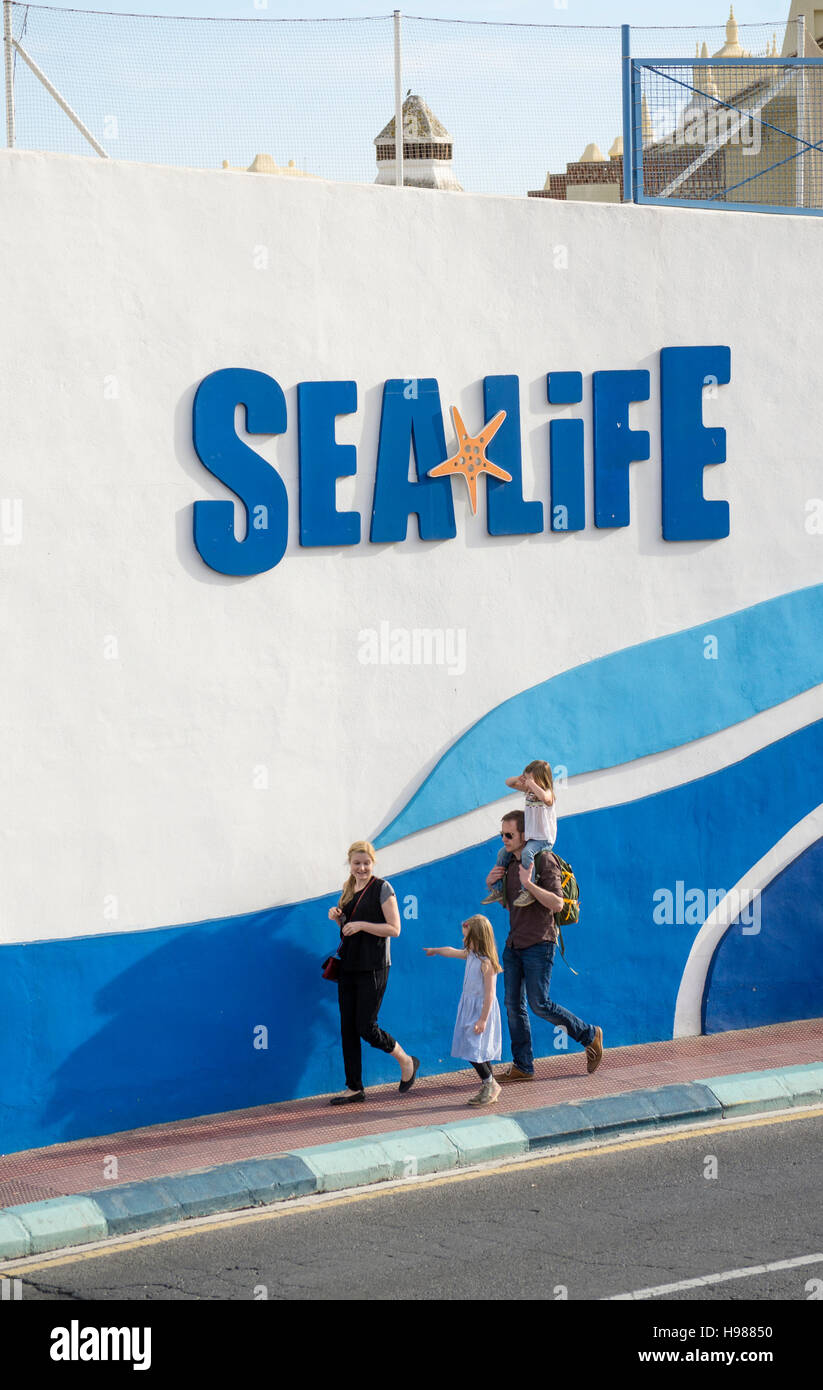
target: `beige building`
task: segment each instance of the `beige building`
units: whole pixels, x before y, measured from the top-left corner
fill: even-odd
[[[644,150],[646,192],[681,198],[713,198],[773,206],[823,206],[823,153],[799,153],[798,136],[812,145],[823,139],[823,70],[766,68],[741,45],[738,25],[732,8],[726,28],[726,42],[712,58],[752,59],[752,65],[695,67],[694,86],[700,90],[684,109],[673,132]],[[815,37],[823,28],[823,10],[806,12],[796,3],[788,22],[781,54],[774,34],[767,57],[798,56],[797,14],[804,13],[806,20],[805,57],[823,58]],[[701,56],[709,56],[704,43]]]
[[[807,42],[805,56],[818,57],[823,51],[823,4],[818,0],[818,5],[806,3],[801,0],[793,0],[789,16],[790,26],[801,14],[805,19]],[[787,29],[781,56],[791,56],[796,45],[791,27]]]
[[[227,160],[223,160],[222,169],[233,169],[237,172],[253,172],[271,174],[289,177],[306,178],[315,178],[316,176],[296,168],[294,159],[289,159],[287,166],[278,166],[270,154],[260,153],[255,156],[251,165],[244,169],[234,166],[230,166]]]
[[[823,141],[823,68],[802,71],[765,67],[742,46],[733,6],[726,24],[726,42],[711,56],[705,43],[697,45],[696,58],[752,58],[752,66],[696,66],[693,71],[694,94],[667,135],[656,139],[645,98],[643,100],[643,156],[645,193],[677,199],[720,200],[777,206],[823,207],[823,150],[798,154],[798,133],[810,146]],[[530,197],[615,202],[622,200],[622,141],[616,141],[606,158],[595,145],[588,145],[579,161],[568,165],[564,175],[548,175],[543,189],[529,192]],[[764,57],[797,56],[797,17],[802,14],[806,22],[805,57],[823,58],[823,5],[812,6],[793,0],[781,52],[774,34]]]
[[[529,191],[527,197],[596,202],[622,202],[623,174],[623,137],[616,137],[607,157],[603,155],[596,143],[589,143],[578,161],[567,164],[565,174],[548,173],[543,189]]]

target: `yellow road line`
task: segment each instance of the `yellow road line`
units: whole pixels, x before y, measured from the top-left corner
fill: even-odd
[[[260,1221],[278,1219],[299,1213],[304,1214],[401,1193],[528,1170],[532,1168],[566,1163],[701,1137],[823,1116],[823,1106],[814,1106],[787,1113],[732,1122],[721,1121],[709,1126],[679,1130],[673,1133],[593,1146],[564,1153],[544,1155],[512,1162],[504,1161],[492,1168],[475,1168],[414,1179],[395,1180],[390,1184],[382,1182],[363,1190],[317,1201],[310,1197],[298,1199],[299,1204],[288,1200],[263,1210],[247,1211],[216,1222],[210,1218],[196,1218],[170,1230],[143,1237],[113,1238],[104,1246],[84,1251],[80,1249],[51,1259],[46,1256],[28,1264],[12,1261],[0,1263],[0,1278],[7,1271],[17,1277],[34,1271],[76,1263],[173,1240]]]

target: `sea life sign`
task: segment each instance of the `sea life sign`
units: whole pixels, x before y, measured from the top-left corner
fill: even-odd
[[[549,426],[550,492],[548,516],[542,501],[523,498],[519,377],[495,374],[483,381],[485,422],[465,422],[456,407],[451,408],[457,447],[447,448],[439,388],[436,378],[389,379],[384,383],[368,539],[372,543],[405,542],[410,514],[415,514],[421,540],[443,541],[456,537],[452,479],[466,479],[472,511],[476,515],[478,479],[486,478],[488,535],[510,536],[582,530],[586,526],[585,427],[581,418],[552,419]],[[247,434],[284,434],[290,425],[283,387],[272,377],[257,370],[229,368],[212,372],[198,385],[193,408],[193,444],[201,463],[242,501],[246,514],[246,537],[236,537],[234,502],[204,499],[194,503],[194,543],[205,564],[226,575],[257,575],[275,567],[286,553],[290,499],[278,470],[236,435],[236,406],[245,405]],[[730,383],[730,347],[721,346],[664,347],[660,354],[660,395],[663,539],[668,541],[715,540],[730,535],[729,503],[703,498],[702,469],[726,461],[726,430],[702,424],[703,389]],[[357,411],[357,383],[348,380],[301,382],[297,388],[299,544],[307,548],[360,545],[363,520],[359,512],[336,510],[336,480],[358,472],[357,448],[335,442],[335,418]],[[629,405],[651,399],[649,370],[596,371],[591,378],[594,525],[603,529],[630,525],[629,466],[650,459],[649,432],[629,428]],[[547,373],[547,406],[576,405],[583,402],[583,375],[577,371]],[[414,458],[416,479],[409,479],[410,450]]]

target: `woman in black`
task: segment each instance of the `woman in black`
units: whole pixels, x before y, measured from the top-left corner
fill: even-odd
[[[401,1067],[400,1093],[411,1089],[419,1068],[419,1059],[408,1055],[394,1038],[377,1025],[377,1015],[386,988],[391,961],[389,938],[400,935],[400,920],[396,896],[390,884],[374,875],[375,851],[368,841],[356,841],[348,851],[350,873],[337,906],[329,910],[329,917],[341,925],[340,968],[338,987],[343,1054],[347,1092],[330,1100],[331,1105],[365,1100],[361,1067],[361,1039],[394,1057]]]

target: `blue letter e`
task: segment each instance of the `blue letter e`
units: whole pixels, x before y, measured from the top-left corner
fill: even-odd
[[[724,428],[704,426],[702,414],[704,387],[709,384],[729,384],[731,371],[729,346],[666,347],[661,351],[662,515],[662,537],[668,541],[723,539],[730,534],[730,508],[726,500],[707,500],[703,495],[703,472],[706,467],[724,462],[726,458],[726,436]]]
[[[255,575],[277,566],[286,549],[288,528],[288,501],[285,486],[277,471],[236,436],[234,422],[236,405],[246,406],[246,428],[249,433],[274,434],[285,432],[287,421],[286,403],[282,389],[274,379],[261,372],[244,369],[223,369],[210,374],[200,383],[193,404],[193,443],[200,461],[242,500],[246,511],[246,537],[240,542],[234,534],[235,505],[229,501],[198,501],[194,503],[194,542],[200,556],[214,571],[229,575]]]

